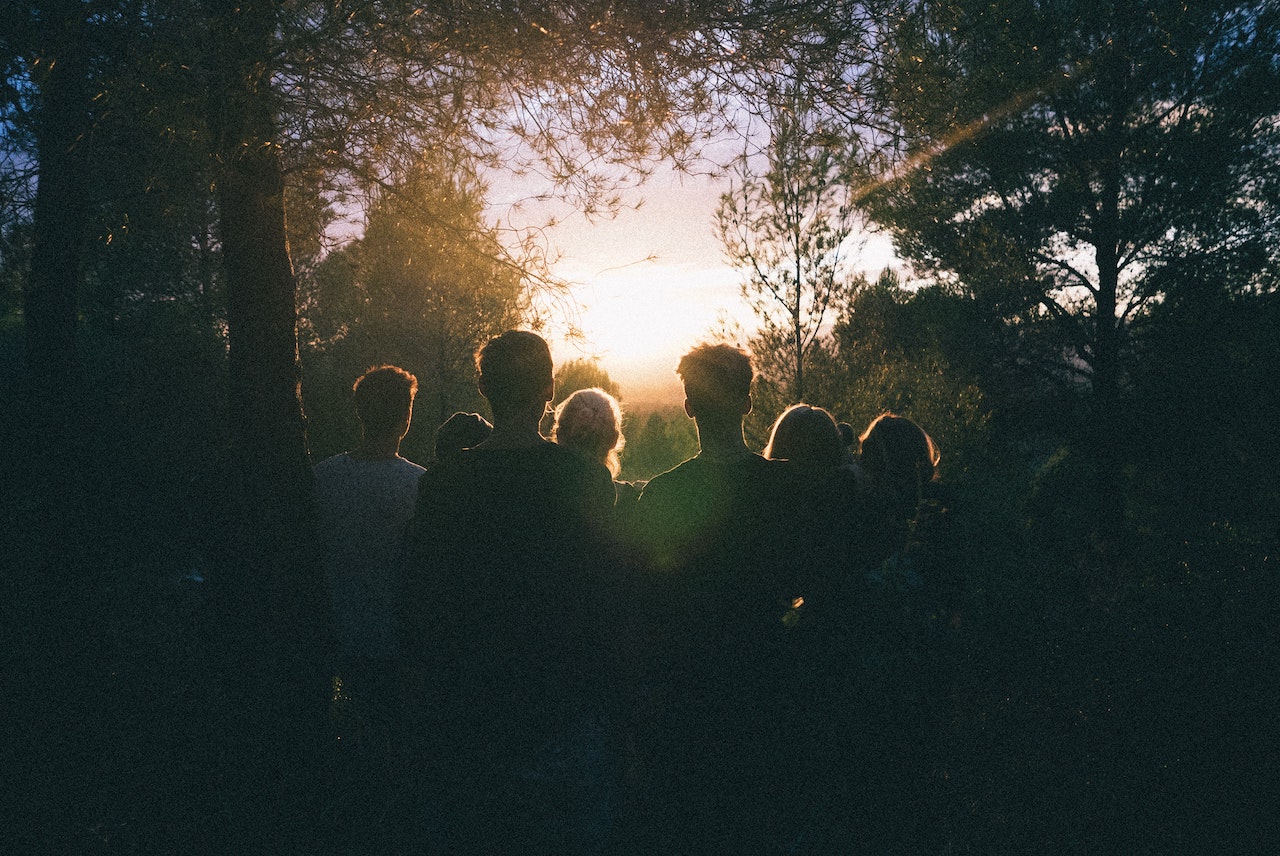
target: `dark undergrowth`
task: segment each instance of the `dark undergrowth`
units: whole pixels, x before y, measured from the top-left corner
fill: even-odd
[[[51,462],[18,420],[5,421],[8,460],[2,504],[5,553],[0,629],[5,704],[4,853],[413,853],[426,810],[405,752],[361,746],[340,697],[335,703],[321,653],[283,649],[227,596],[244,572],[227,514],[227,465],[212,430],[155,431],[147,412],[136,409],[85,433],[65,460]],[[908,781],[884,788],[897,759],[883,752],[862,787],[826,794],[832,809],[813,820],[798,852],[979,854],[1278,853],[1275,715],[1280,638],[1277,634],[1277,554],[1273,527],[1213,521],[1162,528],[1157,514],[1110,551],[1068,550],[1027,523],[1016,492],[962,484],[956,521],[936,551],[959,584],[954,613],[926,645],[925,663],[905,679],[921,682],[902,718],[912,757],[901,765]],[[852,744],[877,741],[852,713],[847,721],[830,724]]]

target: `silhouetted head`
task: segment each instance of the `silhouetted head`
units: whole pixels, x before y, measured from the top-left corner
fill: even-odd
[[[860,462],[869,479],[882,488],[894,491],[903,498],[914,497],[918,501],[921,486],[937,479],[940,454],[931,437],[913,421],[886,411],[873,420],[861,436]]]
[[[435,436],[435,455],[437,460],[442,460],[459,452],[464,449],[472,448],[487,439],[492,432],[492,425],[477,413],[455,412],[437,430]]]
[[[843,464],[846,466],[855,466],[857,459],[858,434],[850,423],[843,421],[837,423],[841,438],[842,443],[844,447],[843,454]]]
[[[790,406],[778,417],[773,426],[769,441],[764,451],[764,457],[774,460],[787,460],[806,466],[835,468],[844,462],[844,446],[837,423],[830,413],[824,409],[801,403]]]
[[[751,411],[750,391],[754,374],[750,357],[744,350],[725,344],[704,344],[696,347],[683,356],[676,370],[683,382],[686,399],[686,411],[696,419],[712,418],[721,420],[740,419]]]
[[[352,387],[356,409],[364,434],[368,438],[401,438],[407,432],[411,419],[413,401],[417,391],[417,380],[415,376],[401,368],[390,365],[382,365],[370,369],[356,379]]]
[[[576,391],[562,402],[555,410],[555,421],[552,431],[552,439],[560,445],[575,449],[605,465],[616,479],[621,470],[619,454],[625,442],[622,432],[622,413],[619,403],[612,395],[600,388],[590,388]]]
[[[543,338],[529,331],[507,331],[484,345],[476,356],[480,390],[491,406],[495,421],[502,421],[527,410],[544,411],[554,392],[553,365],[549,347]]]
[[[847,447],[853,447],[858,441],[857,435],[853,427],[850,423],[843,421],[839,421],[838,427],[843,445]]]

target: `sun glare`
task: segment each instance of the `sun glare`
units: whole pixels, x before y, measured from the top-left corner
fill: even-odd
[[[579,325],[584,336],[581,342],[565,342],[557,349],[560,360],[584,356],[596,357],[611,377],[621,385],[624,399],[679,399],[679,385],[674,371],[680,355],[699,342],[710,339],[726,317],[741,317],[745,308],[736,292],[734,272],[723,268],[705,268],[649,262],[602,273],[575,289],[573,295],[580,307]]]
[[[583,334],[582,340],[569,341],[554,330],[549,331],[557,361],[594,356],[621,388],[625,402],[678,403],[682,395],[674,369],[683,352],[736,324],[745,340],[758,322],[739,290],[741,273],[728,265],[711,226],[722,185],[710,180],[681,179],[673,174],[656,177],[642,189],[645,203],[636,209],[625,209],[612,219],[592,221],[569,216],[556,227],[555,242],[564,255],[554,272],[575,286],[571,297],[579,309],[574,322]],[[873,276],[893,257],[887,238],[875,237],[864,248],[859,265]]]

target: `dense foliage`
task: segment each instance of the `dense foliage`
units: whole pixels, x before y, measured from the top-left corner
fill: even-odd
[[[869,198],[871,216],[891,232],[900,253],[921,270],[968,294],[986,317],[1013,321],[1022,337],[1040,343],[1039,353],[1005,348],[1005,358],[1022,359],[1062,386],[1088,389],[1078,433],[1096,476],[1094,528],[1117,538],[1124,461],[1116,436],[1131,429],[1125,411],[1136,334],[1155,305],[1187,291],[1218,290],[1220,296],[1254,291],[1275,264],[1275,157],[1280,148],[1280,69],[1275,64],[1280,28],[1271,3],[971,3],[963,1],[904,3],[890,30],[878,89],[896,153],[893,173]]]
[[[939,441],[951,521],[915,546],[957,589],[945,630],[914,649],[936,705],[918,751],[928,772],[927,803],[868,797],[904,853],[1268,852],[1277,849],[1270,731],[1276,688],[1280,476],[1272,460],[1279,409],[1277,10],[1271,3],[907,2],[876,12],[855,3],[179,3],[25,0],[0,6],[0,415],[6,572],[0,580],[0,658],[12,708],[3,840],[10,852],[397,852],[415,810],[379,789],[352,743],[348,700],[328,682],[320,611],[282,610],[307,574],[284,575],[281,557],[309,568],[302,397],[311,452],[320,457],[355,444],[348,385],[370,363],[399,362],[424,385],[406,452],[425,463],[434,427],[451,410],[484,410],[472,384],[471,352],[490,332],[528,320],[529,290],[549,284],[530,232],[498,232],[486,206],[485,169],[511,166],[589,211],[607,211],[615,170],[687,157],[724,111],[776,97],[754,82],[803,79],[828,124],[855,127],[886,168],[886,181],[860,197],[910,268],[875,280],[841,279],[807,341],[782,324],[752,341],[762,373],[747,434],[755,449],[800,388],[795,355],[805,349],[803,396],[859,429],[886,408],[914,418]],[[678,409],[627,413],[623,478],[645,480],[697,451],[691,421]],[[561,392],[595,384],[628,396],[587,360],[560,367]],[[854,831],[813,828],[813,843]]]

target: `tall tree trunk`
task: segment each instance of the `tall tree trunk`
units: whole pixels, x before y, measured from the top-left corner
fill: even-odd
[[[792,403],[798,403],[804,401],[805,392],[802,342],[803,344],[803,332],[800,322],[799,308],[797,306],[793,313],[793,340],[795,352],[795,358],[794,389],[792,393]]]
[[[219,223],[226,277],[232,439],[239,462],[253,578],[246,581],[247,594],[255,605],[269,607],[268,619],[280,642],[312,646],[324,628],[327,610],[316,545],[314,495],[301,398],[296,312],[296,284],[288,252],[285,224],[283,171],[278,154],[269,61],[275,26],[274,3],[211,3],[222,59],[210,93],[210,125],[214,135]]]
[[[283,173],[278,151],[271,74],[277,3],[207,0],[216,62],[210,78],[209,122],[212,133],[219,229],[225,273],[229,350],[229,404],[233,450],[238,464],[244,531],[242,560],[217,589],[215,637],[223,653],[218,672],[231,682],[231,696],[219,703],[211,729],[236,757],[230,796],[244,816],[248,839],[270,834],[275,849],[313,853],[323,837],[316,808],[328,696],[326,648],[328,605],[317,540],[314,493],[301,397],[294,278],[286,239]]]
[[[1098,273],[1095,325],[1092,354],[1092,408],[1089,437],[1090,452],[1096,467],[1096,531],[1104,560],[1113,555],[1124,532],[1124,443],[1120,395],[1120,342],[1118,312],[1119,277],[1118,205],[1118,178],[1108,174],[1104,179],[1099,218],[1095,232],[1095,257]]]
[[[52,0],[37,7],[40,13],[30,34],[34,52],[32,74],[40,95],[35,125],[38,180],[33,213],[33,245],[30,272],[23,291],[23,327],[26,367],[20,418],[14,419],[18,452],[14,477],[5,476],[6,487],[22,491],[33,513],[23,534],[33,546],[33,561],[15,563],[12,573],[22,579],[17,589],[32,600],[31,613],[54,631],[50,659],[60,661],[57,647],[84,630],[92,582],[79,558],[91,547],[85,541],[97,514],[85,488],[93,462],[82,399],[83,381],[77,346],[78,308],[88,217],[84,149],[90,128],[86,11],[78,0]]]
[[[50,3],[36,37],[42,42],[37,72],[43,74],[37,123],[38,186],[35,199],[31,269],[23,296],[25,348],[34,403],[49,413],[50,429],[65,430],[78,365],[76,351],[77,304],[87,217],[82,146],[87,135],[89,118],[85,11],[81,2]]]

